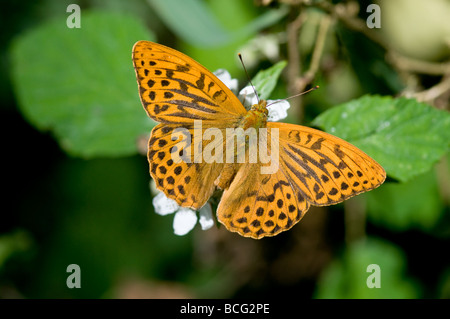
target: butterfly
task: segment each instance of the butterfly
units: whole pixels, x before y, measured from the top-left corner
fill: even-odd
[[[362,151],[344,140],[316,129],[298,125],[267,121],[267,101],[261,100],[248,111],[230,89],[213,74],[200,64],[184,54],[171,48],[153,42],[139,41],[133,46],[132,55],[141,102],[149,117],[160,123],[153,128],[148,145],[148,159],[150,166],[150,173],[158,189],[181,206],[199,210],[217,189],[223,191],[217,210],[217,218],[229,231],[236,232],[243,236],[257,239],[278,234],[291,228],[302,218],[311,205],[322,206],[337,204],[353,196],[376,188],[384,182],[386,174],[382,167]],[[253,152],[243,150],[237,146],[249,146],[251,141],[248,135],[238,142],[228,144],[225,138],[230,129],[252,129],[257,132],[259,145],[266,144],[267,154],[273,157],[277,164],[276,169],[269,172],[262,170],[273,164],[254,156],[263,153],[259,147]],[[212,161],[202,157],[202,150],[208,150],[217,159]],[[219,156],[231,151],[231,156],[222,162]]]

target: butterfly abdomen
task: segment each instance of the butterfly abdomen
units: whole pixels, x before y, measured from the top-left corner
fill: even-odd
[[[215,182],[215,184],[218,188],[223,190],[228,189],[229,186],[233,180],[236,174],[238,167],[233,163],[227,163],[219,176]]]

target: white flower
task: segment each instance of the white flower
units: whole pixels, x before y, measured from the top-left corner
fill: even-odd
[[[185,207],[181,207],[173,200],[166,197],[164,193],[160,192],[153,198],[153,204],[156,213],[163,216],[175,213],[175,216],[173,222],[174,234],[181,236],[185,235],[193,229],[198,220],[196,211]],[[199,220],[202,230],[206,230],[212,227],[214,224],[211,205],[207,202],[199,211]]]
[[[160,192],[154,197],[152,202],[156,213],[162,216],[163,216],[174,213],[175,212],[180,208],[177,203],[173,200],[168,198],[161,192]]]
[[[286,41],[282,38],[284,37],[282,33],[276,34],[265,34],[259,35],[253,38],[241,47],[240,51],[245,58],[247,68],[252,68],[258,64],[262,60],[268,59],[274,63],[280,56],[279,49],[281,43]]]
[[[290,103],[288,101],[284,100],[268,100],[268,107],[267,105],[268,112],[268,116],[267,120],[273,122],[279,121],[286,118],[288,114],[287,113],[287,109],[291,108],[290,107]]]
[[[272,122],[281,120],[287,117],[287,110],[290,106],[289,102],[285,100],[267,100],[268,117],[267,120]],[[253,88],[251,86],[247,86],[242,89],[239,93],[239,97],[243,104],[246,109],[250,109],[251,106],[258,103],[258,99]]]
[[[251,107],[251,106],[258,103],[258,99],[252,86],[247,86],[245,87],[237,94],[238,83],[237,79],[232,79],[228,71],[224,69],[219,69],[213,73],[229,88],[235,93],[248,111]],[[287,111],[290,107],[289,101],[284,100],[267,100],[268,117],[267,121],[279,121],[287,117]]]
[[[235,94],[237,94],[238,90],[238,80],[236,79],[232,79],[230,73],[225,69],[219,69],[212,73],[220,80]]]

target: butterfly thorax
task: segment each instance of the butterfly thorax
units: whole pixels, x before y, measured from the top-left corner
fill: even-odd
[[[266,127],[267,123],[268,110],[267,109],[267,100],[260,100],[258,104],[254,104],[251,108],[243,118],[241,122],[239,123],[239,127],[241,127],[245,130],[251,127],[257,128],[262,128]]]

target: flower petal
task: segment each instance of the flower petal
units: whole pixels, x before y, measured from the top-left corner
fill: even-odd
[[[268,59],[274,63],[279,59],[280,55],[279,51],[280,43],[285,42],[283,33],[279,33],[275,34],[270,34],[258,35],[254,37],[243,46],[239,50],[244,58],[245,56],[245,64],[248,69],[255,67],[260,61]]]
[[[161,192],[161,191],[157,189],[156,184],[153,179],[152,177],[149,182],[149,186],[150,192],[153,196],[155,196]]]
[[[232,79],[232,78],[229,72],[225,69],[219,69],[213,72],[213,74],[217,76],[234,94],[236,94],[238,90],[238,80],[236,79]]]
[[[181,236],[185,235],[194,228],[194,227],[197,222],[197,216],[196,212],[188,208],[183,208],[183,207],[179,209],[175,215],[173,223],[174,233],[177,235]]]
[[[254,38],[254,42],[257,47],[263,55],[271,60],[275,60],[276,59],[280,56],[279,51],[279,36],[275,34],[267,34],[269,35],[265,35]]]
[[[152,202],[156,213],[163,216],[173,213],[179,209],[178,205],[174,200],[167,198],[165,194],[161,192],[160,192],[154,197]]]
[[[199,211],[199,222],[201,226],[202,230],[206,230],[210,228],[214,225],[214,221],[212,213],[212,208],[210,204],[206,203]]]
[[[287,111],[290,107],[290,103],[288,101],[284,100],[269,100],[267,101],[268,107],[267,106],[268,112],[268,121],[272,121],[272,122],[281,120],[287,117]]]
[[[247,110],[248,110],[252,107],[251,106],[258,103],[258,99],[252,86],[245,86],[239,93],[238,97],[239,99]]]

